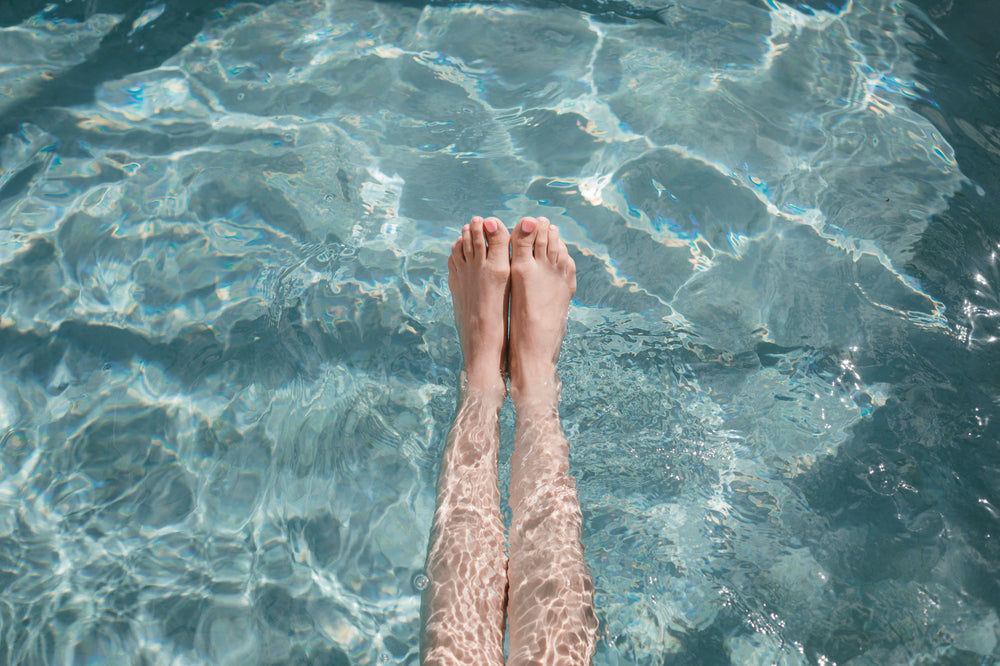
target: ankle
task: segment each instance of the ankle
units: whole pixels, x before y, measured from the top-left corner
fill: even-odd
[[[529,417],[551,413],[558,413],[561,391],[561,382],[554,369],[550,373],[532,378],[521,377],[516,379],[512,376],[510,388],[510,394],[516,411],[519,417]]]
[[[462,386],[466,388],[492,393],[498,390],[504,393],[506,392],[506,384],[503,375],[498,367],[479,367],[467,365],[462,374]]]
[[[553,387],[558,387],[559,381],[555,362],[536,359],[525,359],[512,355],[510,373],[512,395],[515,390],[522,393],[539,391],[548,392]]]

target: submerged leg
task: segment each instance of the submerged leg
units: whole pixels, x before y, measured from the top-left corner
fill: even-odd
[[[510,532],[509,595],[510,664],[589,664],[596,644],[597,621],[593,605],[593,583],[585,565],[581,542],[581,513],[574,479],[569,473],[569,444],[563,433],[558,412],[559,390],[556,363],[565,330],[569,305],[576,285],[574,264],[556,229],[544,218],[524,218],[515,229],[512,241],[509,354],[510,358],[511,393],[517,413],[515,448],[511,463],[510,501],[513,514]]]
[[[477,218],[463,228],[462,237],[453,247],[449,262],[449,279],[465,362],[459,405],[442,460],[438,486],[437,503],[426,570],[429,582],[423,601],[424,628],[422,639],[422,663],[438,665],[462,664],[483,665],[503,664],[503,644],[506,578],[506,554],[498,485],[499,413],[506,393],[501,370],[505,366],[506,318],[509,283],[508,232],[498,220]]]

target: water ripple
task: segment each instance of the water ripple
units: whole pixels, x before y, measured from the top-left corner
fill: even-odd
[[[0,662],[415,663],[422,570],[437,462],[452,411],[460,359],[444,271],[447,249],[469,214],[546,215],[558,224],[578,265],[579,287],[562,358],[564,424],[572,444],[603,634],[599,656],[608,663],[655,663],[712,653],[742,664],[945,659],[951,646],[980,660],[996,657],[999,622],[986,596],[969,594],[972,563],[991,548],[974,528],[995,502],[984,489],[961,511],[941,500],[947,447],[896,446],[894,437],[919,443],[945,432],[916,414],[923,408],[981,442],[997,427],[984,393],[960,417],[949,415],[948,391],[960,391],[916,347],[988,349],[996,336],[996,271],[990,260],[976,267],[960,313],[915,270],[929,224],[968,183],[915,63],[914,51],[940,32],[913,5],[870,0],[826,8],[705,0],[613,22],[569,9],[478,5],[406,7],[360,0],[306,0],[263,6],[234,3],[206,19],[199,35],[162,62],[99,82],[93,97],[23,119],[0,145],[0,531]],[[158,4],[122,23],[102,13],[77,22],[38,17],[0,31],[9,63],[0,70],[4,108],[27,109],[44,80],[86,64],[112,29],[145,40],[174,10]],[[994,152],[991,124],[955,124],[986,152]],[[976,489],[989,488],[974,469],[958,467]]]

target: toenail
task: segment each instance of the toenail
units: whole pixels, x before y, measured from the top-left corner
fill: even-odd
[[[493,234],[497,229],[497,222],[492,218],[487,218],[484,222],[484,226],[487,232]]]
[[[527,233],[531,233],[536,227],[536,220],[529,218],[525,218],[521,223],[521,227],[523,232]]]

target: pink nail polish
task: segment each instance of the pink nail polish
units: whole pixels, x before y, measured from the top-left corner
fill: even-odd
[[[536,227],[536,221],[533,219],[527,218],[521,221],[521,225],[522,231],[526,233],[531,233]]]
[[[487,218],[484,222],[484,226],[487,232],[491,234],[497,230],[497,224],[495,220],[491,218]]]

